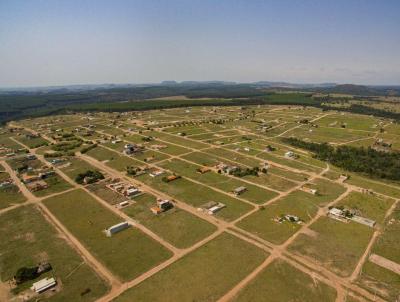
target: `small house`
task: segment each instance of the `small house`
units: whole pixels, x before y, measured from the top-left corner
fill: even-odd
[[[41,293],[53,287],[57,284],[56,280],[52,277],[51,278],[47,277],[37,282],[33,283],[31,289],[37,293]]]
[[[157,215],[161,213],[162,213],[162,211],[159,207],[155,206],[156,207],[151,207],[150,209],[153,214]]]
[[[124,191],[124,195],[130,197],[130,196],[134,196],[140,193],[140,190],[137,188],[132,186],[132,187],[127,188],[125,192]]]
[[[317,193],[317,189],[313,189],[309,187],[305,186],[301,187],[301,190],[307,193],[309,193],[313,195],[316,195]]]
[[[25,173],[26,174],[23,174],[21,178],[22,178],[22,182],[25,184],[26,184],[36,181],[40,180],[40,177],[37,175],[29,175]]]
[[[111,237],[112,235],[128,228],[131,225],[126,221],[112,226],[105,230],[107,237]]]
[[[153,213],[153,214],[157,215],[163,212],[165,212],[172,208],[173,208],[173,204],[168,200],[164,200],[160,199],[158,200],[157,201],[157,206],[150,208],[150,209]]]
[[[206,167],[201,167],[196,170],[196,171],[201,174],[202,174],[206,173],[210,171],[210,168]]]
[[[37,158],[36,155],[32,154],[28,154],[27,156],[26,154],[26,159],[29,160],[35,160]]]
[[[235,188],[233,191],[233,192],[236,196],[240,195],[246,191],[247,191],[247,188],[243,186],[242,186]]]
[[[150,172],[149,175],[149,176],[154,177],[161,175],[164,173],[162,170],[154,170]]]
[[[44,181],[42,180],[38,180],[36,181],[27,183],[26,186],[31,192],[35,192],[43,190],[47,188],[48,188],[48,184]]]
[[[127,200],[122,202],[121,202],[117,205],[122,208],[123,207],[125,207],[129,205],[131,203]]]
[[[207,211],[209,215],[212,215],[216,213],[222,209],[226,207],[226,205],[222,203],[217,203],[217,204],[209,208],[208,209]]]
[[[295,153],[291,151],[287,151],[284,156],[287,158],[292,159],[294,159],[298,157]]]

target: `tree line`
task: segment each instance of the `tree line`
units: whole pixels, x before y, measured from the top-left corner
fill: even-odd
[[[393,180],[397,181],[400,180],[400,152],[384,152],[375,150],[370,147],[366,148],[362,147],[342,146],[334,147],[326,143],[318,143],[308,142],[295,138],[282,138],[283,142],[293,146],[308,150],[313,152],[315,158],[328,162],[347,171],[363,173],[373,178],[379,178]]]

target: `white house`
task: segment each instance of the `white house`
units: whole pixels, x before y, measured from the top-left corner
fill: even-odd
[[[37,293],[39,293],[43,292],[48,289],[56,285],[57,284],[56,280],[53,277],[49,278],[47,277],[37,282],[33,283],[31,289]]]
[[[131,225],[126,221],[112,226],[105,230],[107,237],[111,237],[112,235],[121,231],[128,228]]]

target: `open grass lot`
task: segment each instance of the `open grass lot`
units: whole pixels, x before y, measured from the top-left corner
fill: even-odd
[[[254,206],[243,202],[237,199],[215,191],[205,186],[197,184],[183,178],[167,183],[163,182],[160,177],[153,178],[147,175],[142,175],[137,177],[137,179],[155,188],[168,194],[172,197],[195,207],[199,207],[211,201],[224,203],[226,207],[215,214],[216,216],[229,221],[233,220],[250,211]]]
[[[48,188],[39,191],[33,192],[34,195],[38,197],[43,197],[54,193],[58,193],[69,189],[73,187],[72,186],[60,176],[56,174],[46,178],[45,180],[46,184],[47,182]]]
[[[300,271],[289,264],[281,260],[276,260],[265,269],[243,289],[242,289],[232,301],[239,302],[251,302],[255,301],[276,302],[306,301],[308,302],[335,301],[336,297],[336,291],[331,287],[317,280],[313,279],[307,274]]]
[[[369,179],[353,173],[350,173],[351,177],[350,178],[347,182],[354,185],[367,189],[375,191],[375,192],[397,198],[400,198],[400,189],[399,184],[391,182],[384,182],[379,180],[375,180]]]
[[[169,258],[172,254],[158,243],[134,227],[128,229],[120,232],[111,237],[106,237],[103,230],[123,220],[101,205],[89,195],[80,189],[45,200],[44,203],[50,210],[68,229],[71,233],[75,236],[87,247],[90,252],[115,274],[122,280],[129,280],[134,278],[156,265]]]
[[[267,174],[261,173],[257,176],[251,175],[249,175],[242,177],[242,179],[250,181],[256,184],[258,184],[281,192],[284,191],[288,190],[296,186],[296,183],[284,177],[273,174],[272,170],[275,170],[272,168],[270,168]]]
[[[46,144],[50,143],[45,139],[43,137],[33,138],[28,138],[23,135],[14,137],[15,139],[31,149],[36,148],[45,144]]]
[[[394,200],[374,195],[363,193],[356,192],[352,192],[336,204],[339,206],[344,206],[348,208],[356,210],[360,216],[366,217],[377,221],[377,223],[382,224],[384,220],[386,213],[394,202]]]
[[[0,209],[6,208],[12,205],[15,205],[23,202],[27,200],[26,199],[19,189],[15,184],[12,184],[12,185],[0,188]],[[0,166],[0,183],[1,183],[10,179],[10,175],[6,172],[2,170],[4,169],[1,164]]]
[[[173,302],[180,301],[184,302],[199,301],[215,301],[253,270],[266,258],[265,252],[248,243],[228,234],[224,233],[188,255],[174,263],[165,269],[141,283],[137,286],[126,291],[122,295],[115,299],[116,302],[131,301],[154,301]]]
[[[345,223],[326,217],[321,217],[315,223],[311,225],[310,229],[316,233],[312,236],[304,234],[300,234],[290,246],[290,250],[300,255],[306,256],[317,262],[341,276],[349,276],[352,272],[368,244],[373,232],[372,228],[353,222]]]
[[[164,142],[156,141],[158,140],[153,140],[147,145],[145,146],[150,147],[153,145],[163,145],[167,146],[167,147],[160,150],[161,151],[164,153],[171,155],[180,155],[191,152],[191,150],[177,145],[169,144]]]
[[[2,215],[0,221],[0,232],[2,239],[0,242],[0,275],[3,282],[11,279],[19,268],[25,266],[33,266],[42,261],[48,261],[52,266],[52,271],[46,273],[35,280],[23,283],[13,290],[15,294],[30,287],[31,284],[47,276],[52,276],[56,277],[60,285],[60,291],[48,297],[48,293],[40,295],[40,300],[63,302],[76,301],[94,301],[108,291],[108,286],[83,260],[44,218],[36,208],[32,206],[28,206],[15,209]],[[87,289],[91,289],[85,294],[81,294]]]
[[[357,280],[357,283],[375,295],[377,295],[388,301],[396,301],[400,294],[400,275],[368,261],[367,260],[363,267],[361,273]]]
[[[66,165],[62,164],[61,170],[70,178],[74,180],[80,173],[84,173],[89,170],[93,171],[97,169],[85,161],[82,160],[78,158],[76,158],[72,157],[68,159],[68,165]]]
[[[96,183],[88,185],[86,188],[102,199],[110,204],[114,205],[118,203],[122,202],[128,199],[128,198],[106,187],[106,184],[103,182],[99,182],[101,183]]]
[[[146,135],[152,136],[159,139],[159,140],[164,141],[184,147],[199,149],[207,148],[209,146],[208,145],[198,142],[194,140],[190,140],[182,137],[170,134],[163,132],[149,131],[144,133]]]
[[[243,165],[251,167],[258,166],[259,166],[262,161],[254,158],[249,157],[245,155],[241,155],[240,153],[230,151],[230,150],[223,148],[215,148],[207,150],[207,154],[210,154],[218,157],[222,159],[226,159],[229,160],[229,159]]]
[[[1,134],[0,137],[0,147],[4,147],[9,148],[15,151],[24,147],[8,137],[12,134],[10,133],[6,133],[8,134]],[[2,153],[0,150],[0,155],[2,155]]]
[[[398,239],[400,232],[400,204],[398,203],[392,214],[387,218],[383,227],[382,234],[380,234],[376,242],[373,247],[372,252],[378,255],[386,258],[396,263],[400,264],[400,242]]]
[[[316,123],[320,126],[336,128],[341,128],[341,124],[345,124],[347,129],[351,129],[369,131],[375,131],[379,124],[379,121],[375,118],[369,116],[361,115],[348,114],[335,114],[329,115],[318,120]]]
[[[113,151],[106,149],[102,147],[99,146],[87,152],[86,155],[90,156],[100,161],[105,163],[106,165],[119,171],[125,171],[127,166],[139,166],[143,165],[143,162],[141,162],[132,158],[123,155]]]
[[[295,215],[305,222],[309,221],[317,213],[319,206],[324,205],[329,201],[332,201],[344,191],[343,189],[338,191],[331,188],[330,194],[326,191],[320,195],[314,195],[301,191],[296,191],[261,209],[245,218],[237,223],[237,226],[275,244],[280,244],[288,239],[301,228],[301,224],[285,221],[281,223],[274,220],[284,215]]]
[[[165,154],[161,153],[157,151],[147,149],[143,152],[133,155],[133,156],[135,159],[143,162],[142,164],[145,162],[153,163],[159,161],[169,158],[169,156]]]
[[[0,209],[6,208],[10,206],[18,204],[23,202],[27,200],[16,185],[11,185],[11,186],[4,188],[0,188]],[[0,175],[2,174],[4,173],[0,173]]]
[[[134,198],[135,203],[124,209],[125,213],[137,221],[142,224],[167,241],[178,248],[186,248],[206,237],[216,230],[216,227],[209,223],[187,212],[176,207],[158,215],[155,215],[149,210],[156,205],[156,198],[148,193],[146,193]]]
[[[233,190],[238,187],[243,186],[247,188],[246,192],[242,193],[239,197],[257,204],[264,203],[278,194],[274,192],[242,181],[238,178],[234,178],[219,174],[212,171],[202,174],[195,171],[202,166],[195,165],[181,160],[173,159],[173,160],[164,162],[160,165],[164,168],[191,179],[232,194]]]
[[[235,165],[235,162],[206,153],[208,151],[203,151],[205,152],[193,152],[189,154],[185,155],[184,155],[180,158],[186,159],[193,162],[198,164],[199,165],[209,166],[213,166],[221,162],[223,162],[230,165]]]
[[[9,159],[6,161],[9,166],[14,170],[18,170],[16,169],[18,168],[25,165],[34,169],[38,169],[43,167],[44,165],[40,160],[36,159],[32,160],[28,160],[25,155],[24,156],[20,156]]]
[[[139,161],[142,161],[155,162],[169,158],[169,156],[165,154],[158,152],[154,150],[147,149],[143,152],[137,153],[131,156],[135,159]],[[115,150],[119,152],[123,152],[125,142],[119,142],[114,144],[110,142],[103,145],[107,147]],[[161,151],[164,152],[164,149]]]
[[[282,165],[287,167],[296,169],[300,171],[311,172],[320,173],[323,169],[322,167],[313,165],[311,164],[301,162],[300,159],[291,159],[279,156],[276,156],[268,152],[258,153],[257,157],[265,161],[271,162],[272,164],[275,163]],[[300,157],[301,158],[302,154]]]

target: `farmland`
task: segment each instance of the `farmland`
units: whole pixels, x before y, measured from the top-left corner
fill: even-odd
[[[337,166],[302,146],[309,144],[327,144],[335,150],[344,147],[375,149],[373,155],[384,153],[395,160],[399,150],[400,129],[393,121],[385,118],[292,105],[289,94],[262,97],[273,105],[229,106],[230,100],[223,106],[205,107],[199,106],[124,112],[122,103],[116,112],[74,113],[15,121],[1,128],[0,141],[0,234],[8,239],[0,245],[7,253],[0,253],[0,296],[37,295],[29,288],[39,277],[7,289],[18,267],[35,265],[43,258],[54,266],[50,275],[58,280],[54,291],[37,294],[41,300],[58,301],[241,301],[346,301],[373,301],[375,296],[384,301],[395,301],[400,292],[398,269],[400,265],[398,236],[400,221],[399,213],[400,183],[395,179],[388,179],[372,165],[367,173],[346,170],[346,165]],[[292,97],[306,105],[316,101],[308,95],[294,93]],[[161,99],[159,103],[174,103],[169,99]],[[8,237],[10,225],[16,225]],[[302,143],[290,144],[295,138]]]

